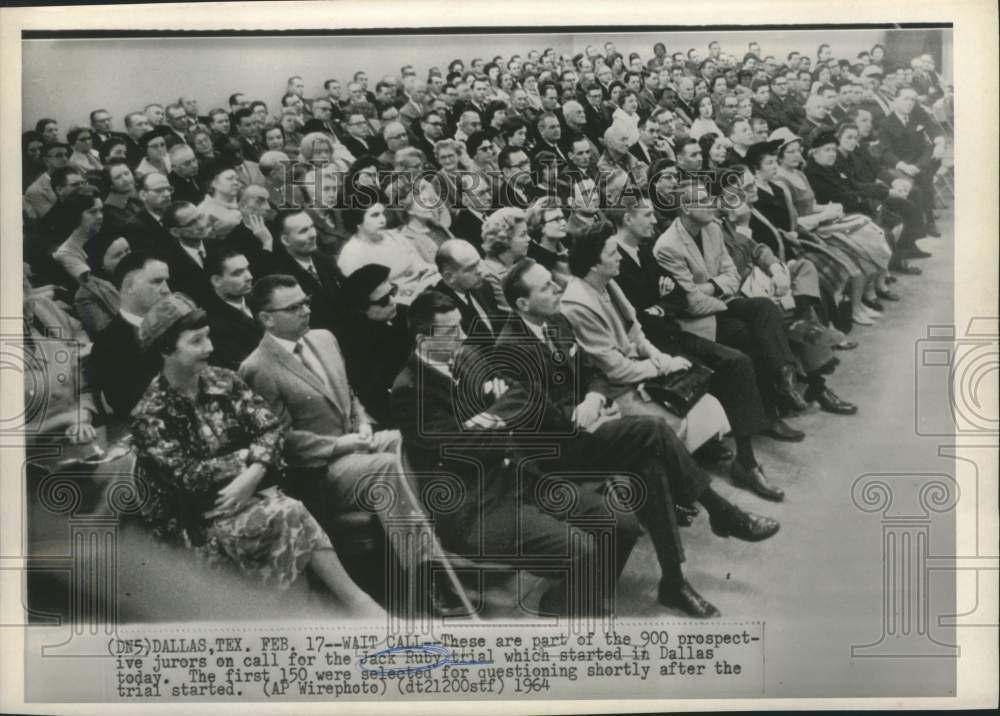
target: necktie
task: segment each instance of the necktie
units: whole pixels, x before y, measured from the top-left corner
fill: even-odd
[[[315,265],[311,260],[307,267],[307,271],[318,283],[320,280]]]
[[[307,359],[305,353],[303,343],[300,341],[296,343],[293,352],[299,359],[307,370],[320,380],[321,383],[325,386],[327,382],[324,375],[312,364],[312,361]]]
[[[554,354],[558,352],[558,349],[555,344],[553,338],[555,331],[547,324],[542,324],[542,331],[544,338],[544,342],[547,348]]]
[[[472,294],[470,292],[466,297],[470,306],[474,309],[490,332],[492,333],[493,331],[492,325],[485,311],[475,300]]]
[[[198,249],[198,253],[200,264],[204,267],[205,262],[207,255],[204,245],[200,245]]]

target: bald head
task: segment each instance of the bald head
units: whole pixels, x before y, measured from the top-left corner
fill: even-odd
[[[457,292],[464,293],[479,286],[482,280],[480,256],[473,244],[461,239],[449,239],[441,244],[435,256],[435,262],[445,284]]]

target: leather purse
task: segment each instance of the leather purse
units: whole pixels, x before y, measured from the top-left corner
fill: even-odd
[[[689,411],[708,391],[709,384],[714,372],[710,368],[693,362],[689,368],[645,381],[643,387],[649,397],[661,403],[672,413],[682,418],[686,416]]]

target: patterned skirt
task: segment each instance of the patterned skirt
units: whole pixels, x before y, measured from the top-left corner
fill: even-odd
[[[850,215],[828,227],[818,227],[816,233],[826,241],[827,245],[836,246],[852,258],[865,277],[888,269],[891,257],[891,248],[882,229],[868,218],[860,215]]]
[[[815,267],[817,271],[821,288],[829,295],[839,298],[849,280],[862,275],[862,271],[853,259],[837,246],[817,237],[812,241],[802,239],[802,253]]]
[[[315,551],[333,548],[329,538],[302,503],[281,493],[274,487],[255,494],[241,511],[234,515],[213,519],[206,532],[207,541],[194,549],[210,566],[234,566],[238,572],[268,587],[288,589],[304,569]]]

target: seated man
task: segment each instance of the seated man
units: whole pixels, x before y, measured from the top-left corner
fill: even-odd
[[[746,298],[739,295],[740,283],[737,270],[726,249],[720,226],[716,222],[718,201],[710,201],[706,188],[692,182],[687,182],[678,189],[679,217],[657,241],[653,250],[656,260],[683,288],[687,296],[687,312],[681,322],[685,329],[745,352],[754,360],[760,391],[770,417],[776,417],[779,406],[802,411],[808,405],[796,389],[795,359],[785,335],[781,310],[767,298]]]
[[[114,283],[121,296],[121,306],[119,312],[95,338],[91,359],[93,382],[116,416],[123,419],[127,417],[144,393],[150,382],[160,369],[159,355],[141,350],[137,332],[144,316],[157,301],[170,293],[168,266],[163,260],[141,252],[131,252],[121,260],[114,273]]]
[[[562,311],[572,325],[577,340],[610,384],[611,396],[625,415],[651,415],[662,418],[678,435],[691,452],[727,432],[730,427],[722,407],[714,397],[706,393],[683,418],[670,412],[662,405],[650,399],[643,389],[643,383],[691,366],[688,360],[663,353],[649,341],[637,320],[635,311],[613,279],[619,272],[620,260],[613,228],[608,222],[594,225],[576,237],[569,255],[570,269],[573,275],[562,297]]]
[[[500,427],[503,421],[476,407],[489,397],[477,390],[476,401],[467,389],[459,390],[450,368],[464,338],[459,310],[450,299],[431,289],[417,297],[409,308],[409,329],[417,346],[393,384],[391,401],[393,417],[402,434],[404,455],[415,474],[428,473],[458,482],[456,504],[449,504],[433,515],[436,530],[445,548],[473,558],[483,556],[545,576],[559,574],[559,580],[542,596],[539,608],[543,613],[572,614],[607,612],[603,594],[594,591],[606,585],[613,588],[638,538],[639,524],[629,511],[610,510],[598,491],[584,488],[576,491],[576,509],[570,512],[548,500],[528,482],[531,477],[523,473],[523,460],[506,462],[508,438],[506,431],[482,429],[491,426]],[[598,519],[609,532],[613,555],[597,548],[588,531]],[[573,523],[581,518],[588,523],[586,527]],[[502,405],[489,407],[503,414]],[[556,556],[568,561],[554,564]]]
[[[223,247],[209,254],[205,262],[205,269],[215,295],[203,305],[208,317],[213,350],[210,360],[210,364],[236,371],[242,362],[257,346],[263,334],[249,307],[246,299],[252,289],[253,277],[246,257],[230,248]]]
[[[553,469],[621,472],[641,481],[644,486],[632,488],[647,498],[633,509],[651,538],[661,569],[659,601],[695,616],[710,616],[718,612],[695,592],[682,576],[680,563],[684,558],[672,503],[691,505],[695,500],[706,506],[713,531],[751,541],[766,539],[780,528],[776,521],[742,512],[712,490],[709,476],[703,472],[675,434],[661,420],[648,416],[623,417],[608,400],[609,386],[604,378],[587,367],[568,321],[560,312],[559,288],[546,268],[528,258],[515,264],[504,282],[508,300],[516,314],[502,331],[497,350],[502,366],[517,367],[503,375],[514,384],[510,392],[520,391],[524,398],[516,407],[517,413],[504,419],[514,431],[513,444],[538,438],[559,443],[561,450]],[[551,461],[542,461],[535,470],[541,474]],[[533,378],[540,375],[550,377],[540,383]]]
[[[503,315],[497,305],[492,291],[483,279],[481,258],[472,243],[459,239],[451,239],[442,243],[436,253],[435,262],[442,277],[434,289],[451,298],[458,308],[462,316],[462,330],[468,335],[492,344],[502,328]]]
[[[278,274],[260,279],[253,288],[252,302],[265,333],[259,346],[240,366],[240,374],[255,391],[265,398],[286,426],[285,457],[290,467],[309,471],[323,469],[326,480],[318,485],[305,473],[300,485],[303,501],[323,524],[332,510],[339,512],[356,508],[369,480],[381,481],[396,469],[395,451],[400,438],[397,431],[373,431],[371,419],[350,386],[337,339],[328,330],[310,330],[310,300],[293,276]]]

